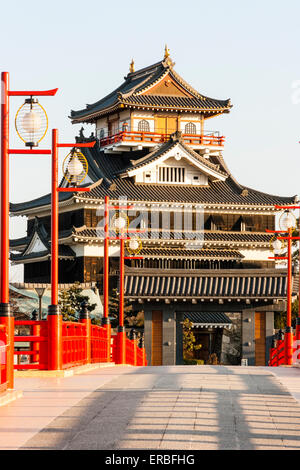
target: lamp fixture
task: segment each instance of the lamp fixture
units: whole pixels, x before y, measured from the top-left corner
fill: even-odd
[[[77,185],[83,181],[87,175],[88,171],[88,163],[86,158],[79,149],[73,148],[69,154],[65,158],[63,162],[63,173],[64,177],[70,184]]]
[[[38,98],[31,97],[26,99],[22,106],[18,110],[16,114],[15,121],[15,128],[17,133],[20,138],[25,144],[25,146],[31,147],[37,147],[39,143],[45,136],[48,128],[48,118],[45,110],[38,101]]]
[[[294,228],[295,228],[297,223],[296,218],[292,212],[291,212],[287,209],[282,213],[280,217],[279,222],[280,229],[287,232],[289,229]]]
[[[113,216],[111,220],[111,225],[112,229],[116,232],[123,232],[127,229],[129,224],[129,220],[125,212],[116,212]]]
[[[141,251],[142,247],[142,242],[140,238],[138,237],[133,237],[129,240],[127,240],[126,245],[127,250],[130,255],[136,255]]]

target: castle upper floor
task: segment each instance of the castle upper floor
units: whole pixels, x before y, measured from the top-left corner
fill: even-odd
[[[99,140],[99,147],[108,153],[138,150],[155,146],[169,140],[170,135],[177,131],[181,131],[184,143],[196,150],[206,149],[219,150],[224,146],[225,137],[206,125],[206,120],[229,112],[231,107],[230,99],[221,100],[208,97],[198,92],[181,77],[177,73],[174,69],[174,63],[170,58],[168,49],[166,47],[164,59],[148,67],[135,71],[133,61],[130,66],[130,71],[125,80],[117,89],[95,103],[86,105],[86,108],[78,111],[71,111],[71,118],[73,123],[90,123],[95,124],[96,136]]]

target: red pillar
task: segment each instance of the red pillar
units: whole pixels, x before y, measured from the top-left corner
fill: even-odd
[[[58,130],[53,128],[52,133],[52,186],[51,209],[51,304],[48,308],[48,370],[58,370],[62,369],[62,316],[59,312],[58,301],[58,190],[57,192],[58,184]]]
[[[0,186],[1,194],[1,201],[0,212],[1,216],[0,257],[0,324],[4,324],[6,327],[7,340],[9,345],[7,351],[7,374],[8,388],[13,388],[14,382],[14,319],[13,315],[10,311],[9,298],[9,155],[8,151],[9,147],[9,98],[8,94],[9,88],[9,72],[2,72],[1,77],[2,82],[1,113],[1,182]]]
[[[297,350],[299,354],[300,348],[300,281],[299,283],[299,293],[298,297],[299,301],[299,305],[298,316],[296,320],[296,338],[295,338],[297,342]],[[300,266],[300,240],[299,242],[299,268]],[[299,211],[299,236],[300,234],[300,209]],[[298,356],[297,358],[297,363],[298,361]]]
[[[58,305],[58,190],[57,192],[58,184],[58,150],[57,146],[58,142],[58,130],[53,128],[52,133],[52,185],[51,208],[51,305]]]
[[[124,258],[125,246],[123,234],[122,232],[120,235],[120,266],[119,289],[119,323],[117,337],[117,364],[126,364],[126,333],[124,325]]]
[[[287,279],[287,321],[284,340],[285,342],[285,365],[292,365],[293,361],[293,334],[291,325],[292,309],[292,228],[288,228],[288,256]]]
[[[47,316],[48,324],[48,370],[62,370],[62,315],[58,314],[58,305],[50,305],[48,308],[48,318]]]
[[[106,343],[105,362],[110,362],[111,333],[111,327],[109,317],[109,197],[105,195],[104,206],[104,268],[103,283],[104,305],[104,312],[102,320],[102,325],[104,329],[105,327],[107,341]]]
[[[86,325],[86,363],[89,364],[91,363],[91,321],[88,309],[87,308],[88,304],[84,301],[82,305],[81,304],[81,309],[79,321],[84,324]]]

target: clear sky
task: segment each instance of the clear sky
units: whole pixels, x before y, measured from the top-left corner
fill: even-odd
[[[60,88],[56,97],[41,100],[48,113],[51,127],[58,127],[62,141],[73,139],[81,126],[73,126],[68,119],[70,109],[80,109],[102,97],[121,83],[128,70],[130,61],[134,57],[136,70],[162,59],[165,42],[167,43],[177,72],[200,92],[209,96],[222,99],[231,98],[233,106],[230,114],[213,119],[209,122],[211,130],[220,130],[226,137],[224,156],[231,171],[240,183],[267,192],[284,196],[299,194],[300,156],[300,66],[299,55],[300,33],[300,1],[254,0],[246,2],[231,0],[147,1],[105,1],[53,0],[48,3],[34,0],[2,2],[0,8],[1,25],[0,32],[0,69],[11,73],[11,89],[37,89]],[[46,156],[31,157],[11,156],[10,201],[17,202],[35,198],[50,191],[50,158]],[[11,98],[11,147],[22,146],[13,129],[13,117],[22,100]],[[11,236],[15,238],[25,234],[25,218],[12,218],[11,223]],[[49,135],[42,146],[50,146]],[[86,126],[89,134],[92,126]]]

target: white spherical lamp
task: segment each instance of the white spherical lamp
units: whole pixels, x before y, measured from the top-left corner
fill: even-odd
[[[287,232],[290,229],[296,226],[296,219],[294,215],[288,210],[286,210],[281,216],[279,221],[280,229]]]

